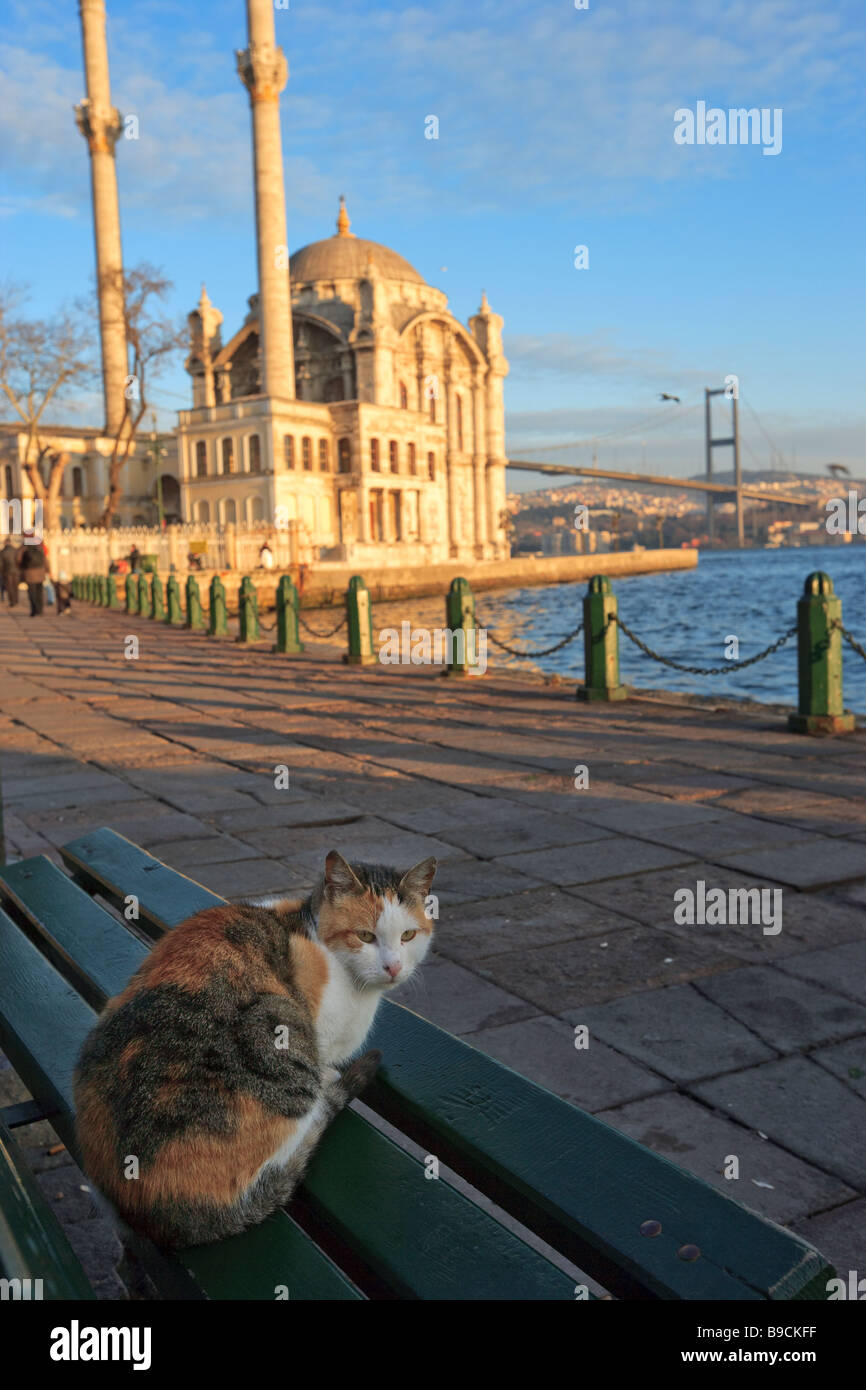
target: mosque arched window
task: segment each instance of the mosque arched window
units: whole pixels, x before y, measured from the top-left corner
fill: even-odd
[[[251,434],[248,439],[249,472],[261,473],[261,447],[260,436],[257,434]]]
[[[222,439],[222,470],[223,474],[230,474],[234,472],[234,451],[233,440],[229,437]]]
[[[210,507],[207,501],[203,500],[198,502],[197,507],[197,522],[208,524],[210,521]]]
[[[310,437],[302,437],[302,466],[304,471],[312,471],[312,442]]]
[[[338,471],[341,473],[347,473],[351,471],[351,447],[349,438],[341,438],[338,443]]]
[[[318,450],[319,456],[319,470],[326,472],[330,470],[330,458],[329,441],[323,437],[319,442]]]
[[[391,440],[389,443],[389,466],[392,473],[399,473],[399,463],[398,446],[397,441]]]
[[[416,445],[410,442],[407,447],[408,449],[408,455],[409,473],[413,476],[417,476],[417,464]]]
[[[457,447],[461,452],[464,447],[463,412],[463,406],[462,397],[458,394],[456,397],[456,415]]]
[[[236,524],[237,518],[237,511],[235,499],[224,499],[221,505],[223,516],[223,520],[225,524]]]
[[[399,390],[400,408],[404,409],[408,409],[408,389],[405,383],[401,381],[399,385]]]
[[[377,472],[381,471],[379,439],[371,439],[370,444],[370,462],[371,470]]]
[[[207,446],[206,441],[200,440],[196,442],[195,450],[196,462],[196,477],[203,477],[207,475]]]
[[[435,456],[433,452],[428,452],[427,459],[429,477],[431,480],[435,479]]]
[[[435,423],[436,421],[436,397],[432,392],[429,396],[429,413],[431,421]]]
[[[295,468],[295,443],[294,436],[285,434],[283,442],[284,461],[286,468],[291,470]]]
[[[81,466],[75,466],[72,470],[72,483],[73,497],[80,499],[83,497],[83,470]]]

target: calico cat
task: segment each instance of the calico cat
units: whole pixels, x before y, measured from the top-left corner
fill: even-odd
[[[86,1172],[131,1227],[167,1248],[212,1242],[256,1224],[290,1199],[328,1122],[373,1078],[381,1055],[373,1050],[344,1065],[364,1042],[383,994],[412,975],[429,948],[433,925],[423,910],[437,864],[428,858],[403,874],[381,866],[348,863],[334,850],[326,857],[324,875],[306,901],[267,908],[229,904],[201,911],[162,937],[120,995],[109,1001],[83,1047],[75,1079],[78,1138]]]

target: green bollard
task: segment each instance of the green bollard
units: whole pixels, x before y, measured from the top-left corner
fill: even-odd
[[[142,570],[138,575],[139,606],[138,610],[141,616],[147,616],[150,612],[150,594],[148,582],[148,574]]]
[[[117,592],[117,585],[115,575],[109,574],[106,579],[107,606],[111,609],[116,610],[121,607]]]
[[[276,593],[276,614],[277,638],[272,651],[285,654],[298,654],[304,650],[304,644],[300,641],[298,622],[299,594],[289,575],[282,575]]]
[[[446,667],[443,674],[450,677],[466,677],[478,669],[477,652],[477,633],[475,613],[475,602],[469,582],[465,578],[459,577],[452,580],[446,599],[446,626],[450,633],[450,650]]]
[[[214,576],[210,583],[209,635],[215,637],[224,637],[228,635],[227,620],[226,591],[219,576]]]
[[[169,575],[166,587],[166,608],[165,623],[175,625],[181,625],[183,621],[179,583],[175,575]]]
[[[106,579],[104,575],[98,575],[96,583],[96,600],[99,606],[108,607],[108,597]]]
[[[627,688],[619,682],[618,628],[614,620],[617,614],[618,601],[611,591],[609,578],[597,574],[590,579],[584,602],[585,685],[576,689],[577,699],[592,702],[619,701],[627,698]]]
[[[152,620],[163,621],[165,617],[163,586],[157,572],[153,571],[151,585],[151,595],[150,616]]]
[[[361,575],[355,575],[350,580],[346,595],[346,603],[348,634],[348,652],[342,657],[345,663],[355,665],[373,665],[377,659],[373,649],[372,622],[372,614],[369,591]]]
[[[86,577],[86,587],[85,596],[87,602],[92,602],[93,598],[93,575],[89,574]]]
[[[855,727],[855,715],[844,711],[843,689],[842,635],[836,624],[841,623],[842,607],[841,599],[835,595],[832,581],[826,573],[817,571],[806,578],[803,596],[797,603],[798,655],[798,713],[789,715],[788,726],[790,731],[802,734],[834,734],[852,732]]]
[[[138,614],[140,605],[139,602],[139,592],[138,579],[136,575],[131,573],[126,575],[125,584],[125,594],[126,612],[129,614]]]
[[[250,577],[245,575],[242,580],[238,595],[239,629],[237,641],[243,643],[251,643],[260,640],[257,593]]]
[[[199,587],[197,581],[192,575],[188,575],[186,582],[186,616],[185,625],[189,630],[198,631],[202,630],[204,625]]]

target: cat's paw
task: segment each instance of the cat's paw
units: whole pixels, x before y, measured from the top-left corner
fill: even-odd
[[[347,1096],[353,1098],[359,1095],[366,1087],[373,1078],[380,1064],[382,1055],[376,1048],[368,1051],[351,1063],[342,1071],[340,1084]]]

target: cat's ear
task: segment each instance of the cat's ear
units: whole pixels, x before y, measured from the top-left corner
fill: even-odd
[[[426,897],[429,892],[437,867],[437,861],[434,857],[430,857],[417,864],[406,872],[401,879],[397,891],[408,897]]]
[[[364,893],[364,888],[349,864],[337,850],[333,850],[326,856],[324,879],[324,887],[326,895],[333,899],[345,894]]]

